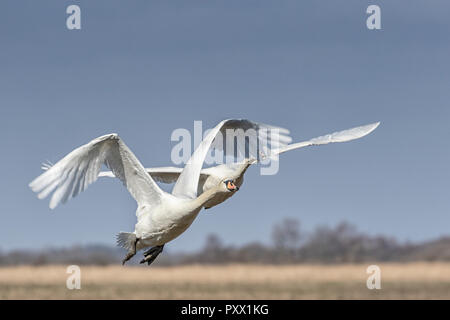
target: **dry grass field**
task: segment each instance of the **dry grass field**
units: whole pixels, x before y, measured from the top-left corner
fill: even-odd
[[[0,268],[0,299],[422,299],[450,299],[450,263],[379,263],[381,270],[381,290],[368,290],[366,286],[367,277],[366,270],[368,264],[334,265],[296,265],[274,266],[251,265],[201,266],[197,265],[170,267],[133,267],[111,266],[106,267],[88,266],[81,266],[81,290],[67,290],[66,285],[66,266],[46,266],[38,267],[24,266]]]

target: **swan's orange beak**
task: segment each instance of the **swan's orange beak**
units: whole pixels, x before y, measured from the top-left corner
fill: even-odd
[[[230,180],[228,181],[227,181],[226,185],[228,190],[232,191],[236,191],[240,189]]]

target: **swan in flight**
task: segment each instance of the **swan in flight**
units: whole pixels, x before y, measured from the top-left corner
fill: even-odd
[[[108,134],[95,139],[71,152],[35,179],[29,184],[30,188],[37,193],[39,199],[45,198],[53,192],[49,205],[52,210],[60,203],[64,203],[85,189],[98,179],[101,167],[104,163],[111,171],[113,175],[121,180],[137,203],[136,217],[137,221],[134,232],[120,232],[117,237],[118,244],[128,250],[127,254],[123,260],[123,264],[135,255],[138,250],[148,247],[152,247],[144,253],[144,258],[141,262],[151,264],[162,251],[165,244],[179,236],[189,227],[205,204],[219,194],[233,193],[238,190],[232,179],[224,178],[219,184],[197,196],[199,177],[204,160],[211,145],[219,133],[224,134],[227,129],[253,129],[256,133],[274,130],[277,139],[273,142],[265,141],[265,145],[272,147],[282,147],[286,145],[283,141],[289,141],[288,130],[245,120],[231,119],[221,122],[209,132],[194,152],[176,180],[172,193],[168,193],[162,190],[144,168],[137,158],[117,134]],[[258,139],[264,140],[266,136],[262,134]]]
[[[199,195],[212,189],[226,179],[234,183],[238,191],[243,183],[245,171],[252,165],[258,161],[254,158],[250,158],[238,163],[231,163],[223,164],[212,167],[201,169],[199,179],[197,192]],[[271,156],[273,157],[285,152],[303,147],[323,145],[328,143],[345,142],[361,138],[367,135],[373,131],[379,126],[380,122],[370,124],[353,128],[314,138],[307,141],[286,145],[276,149],[271,149]],[[145,168],[146,171],[155,181],[169,184],[176,182],[183,169],[178,167],[159,167],[155,168]],[[208,209],[217,205],[223,202],[235,194],[231,193],[218,192],[204,204],[204,208]],[[99,173],[99,177],[116,177],[112,171],[103,171]],[[51,164],[43,164],[42,169],[46,170],[51,167]]]

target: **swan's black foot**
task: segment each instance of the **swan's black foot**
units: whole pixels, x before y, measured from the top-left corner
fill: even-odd
[[[144,252],[144,259],[140,261],[141,265],[142,263],[146,263],[149,265],[156,259],[159,254],[163,251],[164,245],[160,245],[162,246],[156,246],[149,249],[148,251]]]
[[[122,265],[125,265],[126,262],[132,258],[135,254],[135,252],[128,252],[124,259],[122,261]]]
[[[139,240],[140,239],[136,239],[136,241],[135,241],[133,246],[128,252],[124,259],[122,261],[122,265],[123,265],[129,260],[136,254],[136,245]]]

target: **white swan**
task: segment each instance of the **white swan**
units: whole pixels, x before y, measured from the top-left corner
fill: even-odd
[[[198,187],[198,194],[201,194],[214,188],[225,179],[233,181],[237,188],[240,188],[243,182],[244,175],[249,166],[257,162],[254,158],[251,158],[239,163],[233,163],[223,164],[208,168],[202,169],[200,173]],[[280,148],[271,150],[271,155],[275,156],[288,151],[309,146],[315,146],[338,142],[345,142],[361,138],[367,135],[373,131],[379,126],[380,122],[357,127],[314,138],[307,141],[287,145]],[[156,168],[147,168],[145,169],[152,178],[156,181],[166,183],[173,183],[177,180],[183,169],[176,167],[160,167]],[[235,194],[229,193],[217,192],[212,198],[205,202],[204,207],[206,210],[223,202]],[[99,177],[114,177],[114,173],[110,171],[101,171]],[[45,170],[50,166],[45,164],[42,168]]]
[[[215,128],[211,130],[195,151],[176,181],[172,194],[162,191],[136,157],[120,138],[117,134],[109,134],[98,138],[74,150],[30,183],[30,188],[37,193],[39,198],[43,199],[53,192],[50,202],[50,208],[55,208],[59,203],[63,203],[76,195],[98,179],[100,169],[103,164],[109,167],[114,175],[122,181],[137,203],[137,222],[134,233],[122,232],[118,234],[118,244],[129,250],[123,264],[136,254],[137,250],[149,247],[153,247],[144,253],[144,258],[141,263],[146,262],[150,265],[162,251],[165,244],[177,237],[189,227],[203,206],[214,197],[222,193],[231,193],[238,190],[230,179],[225,179],[214,187],[197,197],[197,191],[200,172],[207,153],[213,141],[219,132],[224,133],[226,129],[253,129],[259,133],[261,129],[268,130],[276,128],[281,141],[289,140],[286,129],[278,128],[248,121],[231,119],[220,122]]]

